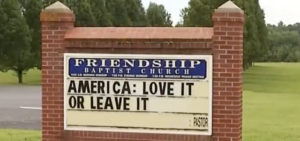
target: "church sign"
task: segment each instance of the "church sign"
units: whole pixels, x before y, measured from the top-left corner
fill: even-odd
[[[211,55],[150,55],[106,54],[83,54],[65,53],[64,58],[64,94],[65,130],[72,130],[103,131],[130,132],[153,133],[206,135],[211,135],[212,125],[212,59]]]

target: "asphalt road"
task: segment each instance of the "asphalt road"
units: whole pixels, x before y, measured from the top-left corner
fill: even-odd
[[[41,129],[41,87],[39,86],[0,86],[0,128],[4,128],[25,129]]]

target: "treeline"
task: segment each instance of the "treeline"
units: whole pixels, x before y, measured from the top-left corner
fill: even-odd
[[[141,0],[59,0],[60,1],[69,7],[73,10],[76,16],[76,26],[98,26],[129,27],[134,27],[157,26],[172,26],[172,22],[170,19],[170,15],[165,9],[163,5],[159,5],[155,3],[150,3],[150,4],[147,10],[145,10],[142,4]],[[57,1],[57,0],[43,0],[43,6],[45,7]]]
[[[14,70],[18,75],[19,83],[22,83],[22,76],[27,70],[34,67],[41,68],[40,59],[41,43],[39,15],[42,9],[57,1],[55,0],[0,0],[0,71]],[[245,14],[244,49],[244,68],[251,67],[253,62],[258,61],[299,61],[299,44],[300,24],[291,25],[287,26],[283,24],[266,26],[264,18],[264,13],[259,4],[258,0],[233,0],[236,4],[244,10]],[[128,27],[132,26],[134,27],[157,26],[163,27],[172,26],[171,16],[162,5],[151,3],[147,9],[144,8],[141,0],[59,0],[72,9],[76,16],[76,26],[94,26],[109,27],[107,26],[119,27],[123,26]],[[186,26],[191,27],[204,26],[211,27],[213,23],[211,18],[213,11],[228,0],[190,0],[188,7],[184,8],[181,13],[182,21],[175,26]]]
[[[234,0],[232,1],[245,11],[245,21],[244,40],[244,60],[243,64],[245,69],[252,66],[252,63],[259,60],[261,56],[262,56],[267,52],[268,40],[268,33],[264,18],[264,13],[259,4],[258,0]],[[212,14],[215,9],[229,0],[190,0],[188,7],[182,10],[182,14],[181,14],[183,18],[182,22],[177,25],[179,26],[212,26]]]
[[[298,23],[290,25],[284,25],[282,21],[277,25],[267,25],[269,33],[268,40],[269,38],[269,44],[267,53],[262,57],[260,61],[281,62],[299,62],[300,60],[300,23]]]
[[[16,72],[18,77],[19,83],[22,83],[23,74],[28,70],[35,67],[41,68],[41,37],[39,16],[42,9],[57,1],[55,0],[0,0],[0,71],[12,70]],[[153,3],[150,3],[149,7],[146,11],[142,4],[141,0],[60,0],[72,9],[76,15],[76,26],[113,26],[117,27],[124,26],[126,27],[131,26],[139,27],[140,26],[172,26],[172,22],[170,19],[170,14],[165,10],[164,6]]]
[[[40,34],[39,13],[41,8],[41,4],[34,0],[30,0],[30,4],[26,5],[22,5],[16,0],[0,0],[0,68],[2,71],[11,70],[15,71],[18,75],[19,83],[22,83],[22,78],[24,71],[34,67],[38,66],[40,59]]]

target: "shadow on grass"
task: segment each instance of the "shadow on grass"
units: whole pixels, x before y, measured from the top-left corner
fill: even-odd
[[[244,79],[244,90],[256,92],[267,93],[283,93],[281,94],[290,93],[295,94],[300,93],[300,65],[296,63],[291,64],[287,63],[274,63],[268,64],[260,63],[245,71],[243,75]]]

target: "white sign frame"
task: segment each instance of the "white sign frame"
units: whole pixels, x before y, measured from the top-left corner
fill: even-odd
[[[213,92],[212,88],[213,82],[213,60],[212,55],[181,55],[177,54],[171,55],[164,55],[142,54],[102,54],[96,53],[98,54],[84,53],[64,53],[64,130],[77,131],[94,131],[115,132],[136,133],[146,133],[167,134],[171,134],[192,135],[212,135],[212,98]],[[66,112],[67,107],[66,104],[67,99],[65,94],[67,87],[66,77],[68,76],[68,63],[68,57],[89,58],[95,58],[99,57],[100,54],[102,56],[100,57],[119,58],[132,58],[155,59],[159,58],[168,59],[174,59],[174,56],[176,56],[176,59],[200,59],[198,58],[204,59],[208,62],[207,67],[207,74],[210,78],[209,89],[209,112],[210,112],[208,116],[210,122],[208,124],[208,131],[188,131],[182,130],[184,131],[178,130],[170,131],[162,130],[134,129],[129,128],[127,129],[120,128],[98,127],[68,127],[66,123],[67,123]]]

